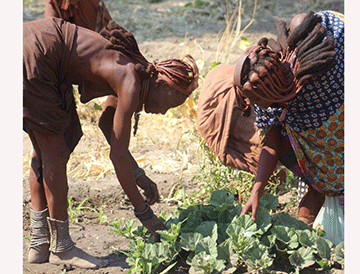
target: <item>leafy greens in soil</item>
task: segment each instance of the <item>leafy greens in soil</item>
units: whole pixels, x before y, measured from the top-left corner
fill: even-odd
[[[130,239],[129,252],[123,252],[127,257],[127,262],[130,266],[129,273],[168,273],[178,262],[186,262],[190,267],[187,273],[207,273],[211,274],[220,273],[241,273],[246,270],[255,273],[271,273],[271,269],[275,266],[281,266],[297,273],[304,269],[334,269],[344,268],[344,243],[335,246],[328,240],[323,238],[323,232],[309,230],[307,224],[294,218],[283,212],[271,215],[268,212],[278,206],[278,199],[270,194],[263,195],[256,220],[252,220],[250,214],[239,216],[242,208],[241,204],[235,204],[233,194],[228,194],[223,190],[216,190],[212,194],[208,205],[195,204],[175,209],[166,216],[166,212],[161,212],[160,217],[169,229],[165,231],[158,231],[161,237],[160,242],[156,242],[144,226],[134,227],[135,221],[124,222],[122,228],[119,219],[114,220],[112,231]]]

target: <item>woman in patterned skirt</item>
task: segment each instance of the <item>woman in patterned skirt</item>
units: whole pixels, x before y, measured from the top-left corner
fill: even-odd
[[[300,203],[298,218],[311,225],[323,203],[325,195],[332,196],[340,196],[343,202],[344,180],[344,18],[342,14],[336,12],[326,11],[315,14],[311,12],[294,17],[288,30],[284,21],[278,22],[277,27],[279,33],[277,41],[264,38],[260,40],[257,46],[248,48],[244,55],[237,62],[234,79],[238,94],[237,98],[239,106],[245,110],[250,104],[254,105],[256,116],[256,124],[264,144],[260,157],[258,171],[251,195],[240,214],[252,213],[252,218],[255,219],[259,206],[259,199],[278,160],[306,182],[304,196]]]

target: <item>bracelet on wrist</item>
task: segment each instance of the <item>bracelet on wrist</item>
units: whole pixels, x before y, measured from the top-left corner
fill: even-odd
[[[133,173],[136,181],[140,176],[141,176],[145,174],[145,173],[144,169],[143,169],[139,167],[137,168],[133,171]]]
[[[136,212],[134,208],[134,213],[136,217],[140,220],[145,220],[151,218],[154,214],[152,210],[148,204],[146,204],[146,209],[144,211],[140,212]]]

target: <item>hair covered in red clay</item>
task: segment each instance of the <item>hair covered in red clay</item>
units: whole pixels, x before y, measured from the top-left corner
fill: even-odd
[[[166,84],[177,91],[187,96],[188,96],[198,87],[197,79],[199,74],[197,66],[192,56],[187,54],[186,57],[190,62],[190,63],[180,59],[169,59],[157,62],[149,63],[139,50],[137,43],[132,33],[129,32],[113,21],[110,21],[106,29],[105,29],[99,33],[112,43],[106,48],[117,50],[129,57],[136,63],[135,68],[140,77],[144,79],[153,77],[154,75],[158,75],[157,84],[161,85]]]
[[[285,22],[280,20],[277,24],[278,36],[277,41],[271,39],[263,38],[259,41],[257,46],[251,47],[245,52],[250,61],[246,62],[244,57],[239,59],[235,72],[242,75],[234,75],[234,83],[237,87],[236,91],[239,107],[246,111],[250,102],[246,98],[252,95],[270,103],[280,103],[287,102],[296,96],[310,77],[324,73],[332,68],[334,64],[335,46],[333,37],[330,33],[327,37],[325,27],[320,24],[322,18],[310,11],[304,18],[302,22],[292,32],[288,33]]]

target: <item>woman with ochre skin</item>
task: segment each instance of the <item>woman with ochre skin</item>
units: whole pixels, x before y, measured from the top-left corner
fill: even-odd
[[[70,264],[75,267],[94,268],[105,266],[107,262],[94,257],[76,247],[69,234],[68,225],[67,203],[68,189],[66,166],[71,153],[77,144],[82,134],[72,91],[72,84],[79,85],[80,100],[83,104],[94,98],[111,95],[117,99],[106,105],[99,123],[110,145],[110,158],[113,163],[117,177],[124,191],[134,207],[135,214],[146,228],[158,239],[156,231],[166,229],[165,225],[154,215],[148,204],[154,203],[158,197],[157,189],[152,187],[152,181],[146,186],[142,186],[145,190],[146,200],[140,195],[135,178],[133,172],[138,166],[128,150],[131,130],[131,119],[134,113],[139,112],[144,107],[146,112],[164,114],[170,108],[181,105],[198,85],[198,70],[192,56],[187,56],[190,63],[177,59],[171,59],[159,62],[148,63],[138,50],[136,42],[132,35],[113,22],[106,32],[102,35],[56,18],[46,18],[35,21],[24,23],[23,30],[24,77],[23,102],[23,128],[28,133],[34,148],[29,179],[31,195],[31,238],[28,262],[36,263],[49,262],[55,264]],[[123,39],[115,39],[120,35]]]
[[[270,39],[261,39],[258,45],[247,49],[245,55],[240,58],[236,66],[234,80],[237,89],[239,106],[245,110],[250,104],[254,105],[257,116],[256,123],[264,143],[260,156],[257,176],[250,197],[242,209],[241,215],[251,212],[255,221],[260,198],[278,160],[306,182],[308,190],[300,202],[298,218],[311,226],[323,203],[325,195],[332,196],[339,196],[340,207],[343,206],[344,176],[344,33],[344,18],[341,13],[327,11],[316,14],[312,13],[298,15],[292,20],[289,31],[283,21],[277,25],[279,33],[278,42]]]
[[[64,19],[66,21],[97,32],[100,32],[106,28],[108,24],[112,19],[103,1],[99,0],[46,0],[45,5],[44,18],[52,17]],[[131,161],[136,175],[135,179],[138,186],[143,189],[146,198],[146,202],[151,205],[158,201],[159,195],[156,183],[149,178],[141,168],[139,168],[136,162],[130,154]],[[104,111],[100,120],[99,126],[108,141],[110,140],[112,124],[117,102],[117,97],[109,95],[104,105]]]

